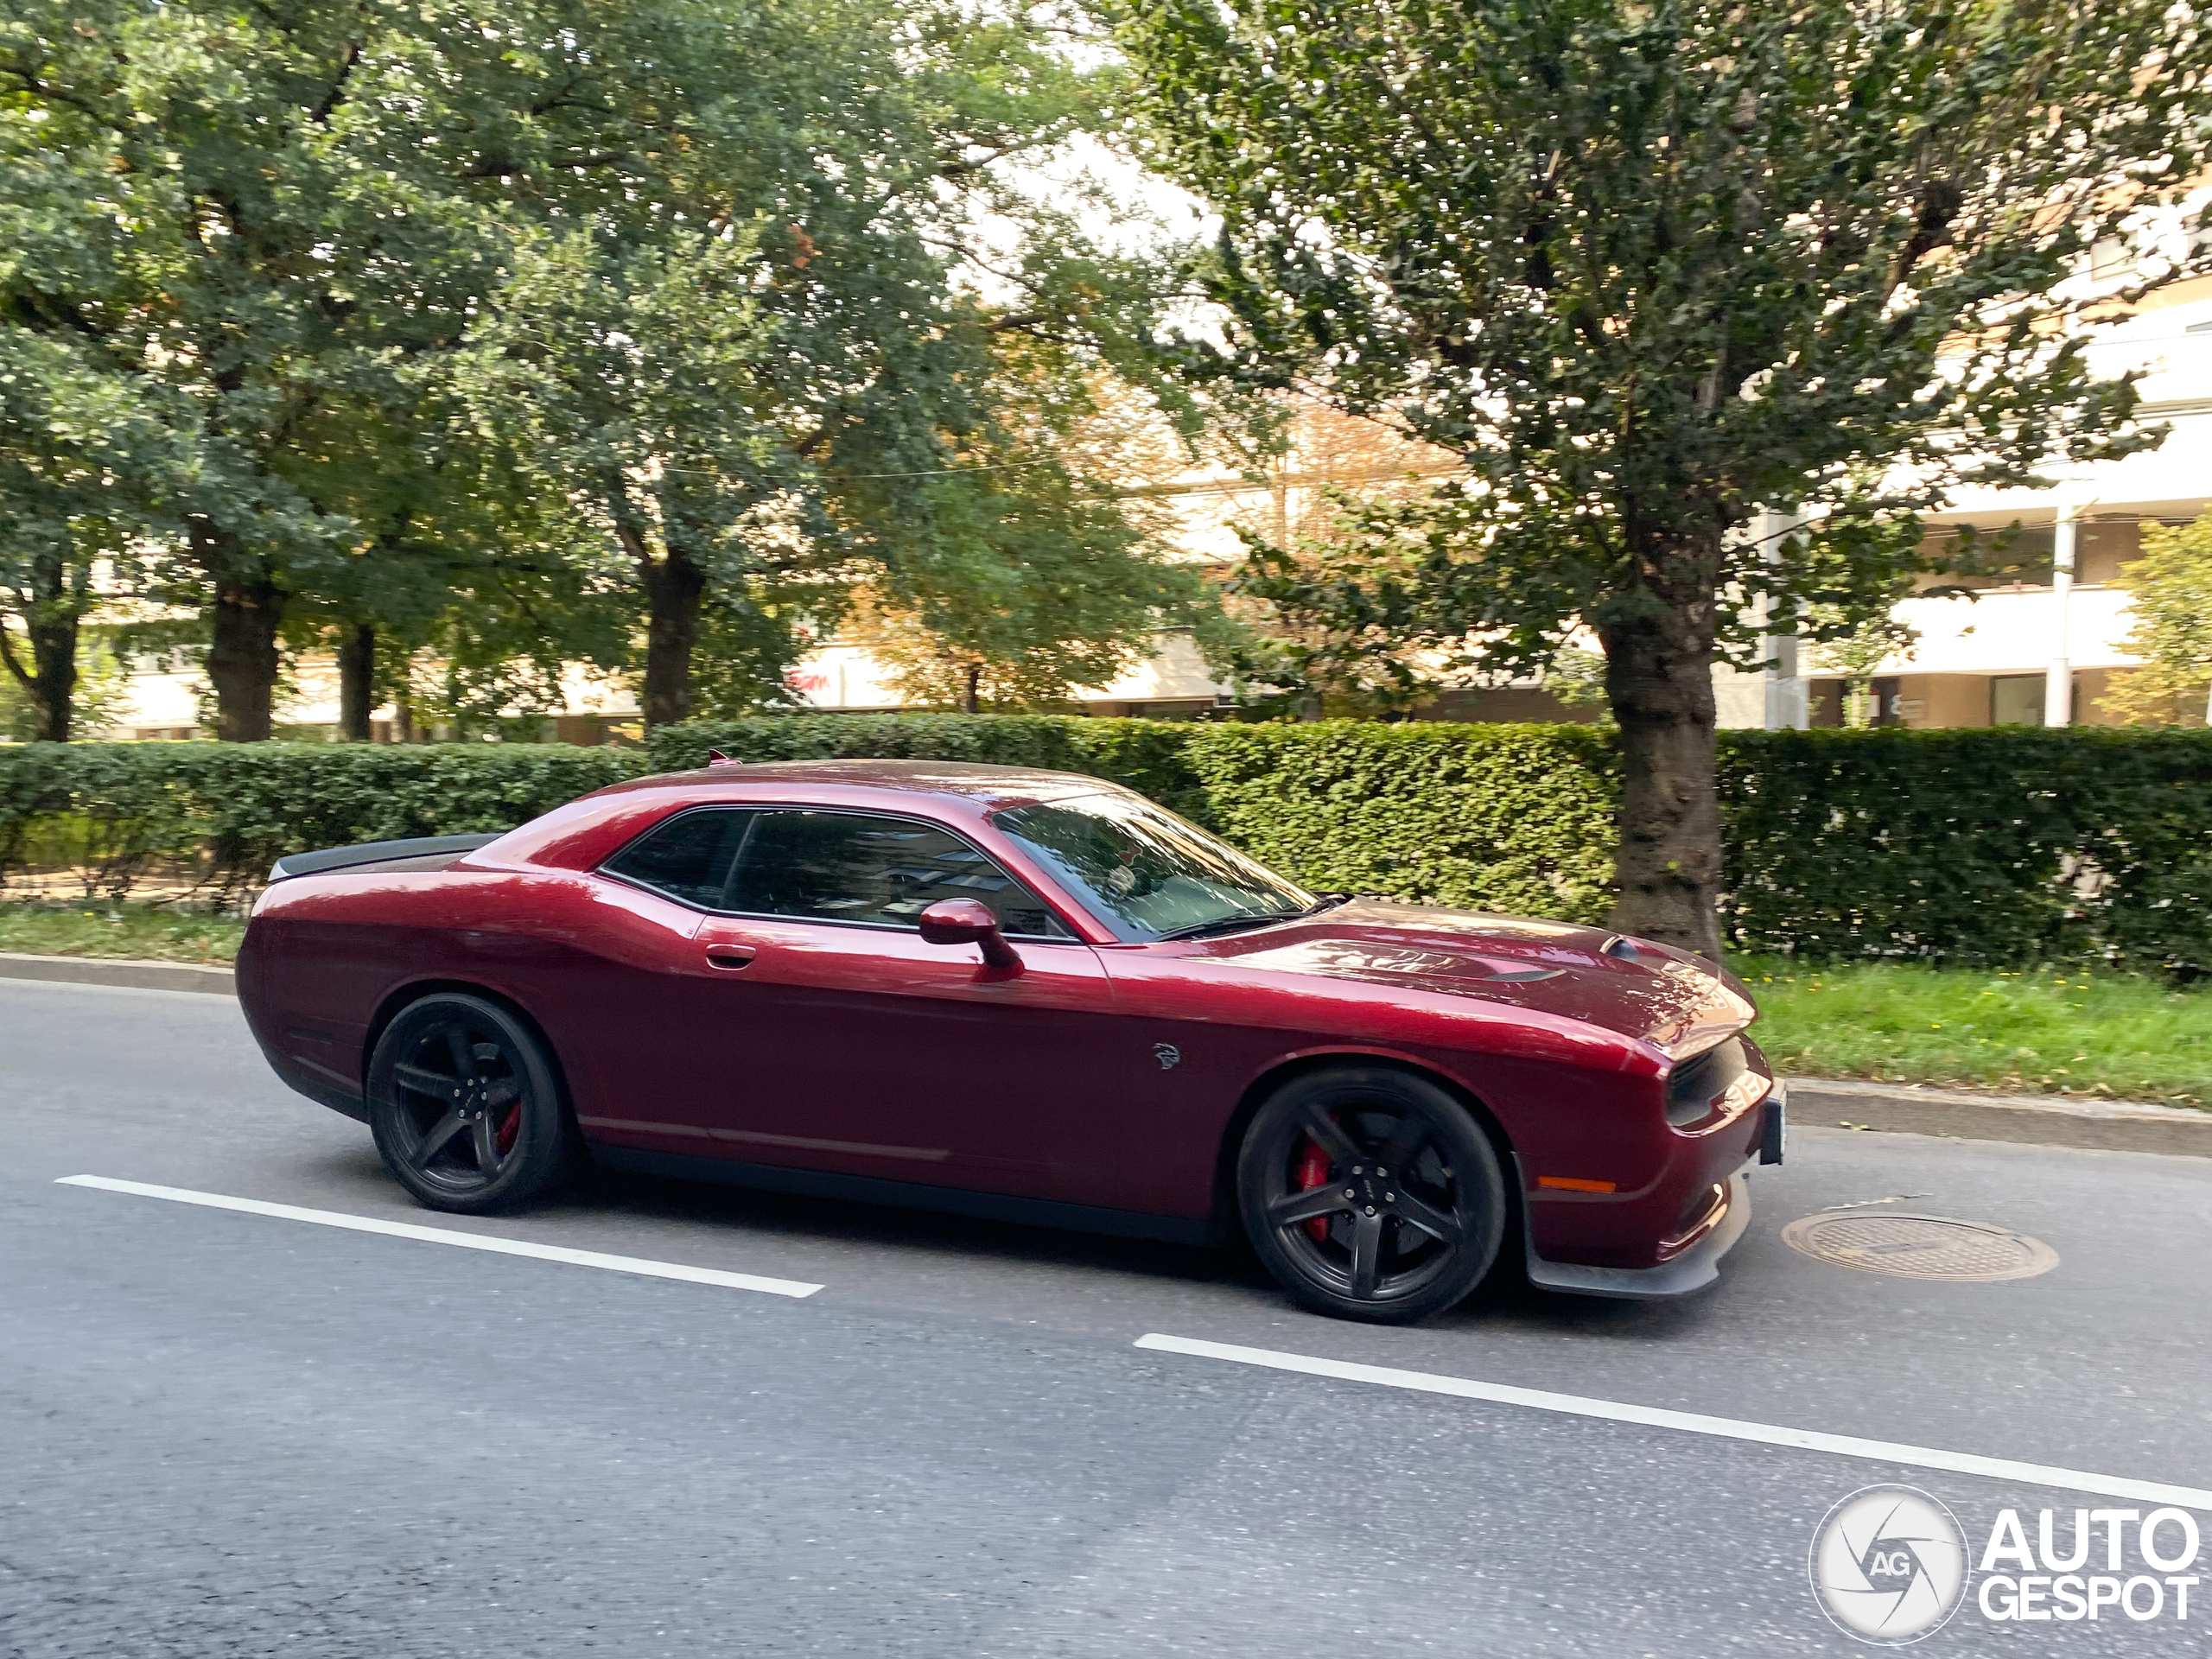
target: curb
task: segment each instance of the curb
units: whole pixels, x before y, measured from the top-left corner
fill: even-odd
[[[1792,1127],[1839,1127],[1970,1139],[2212,1158],[2212,1112],[2146,1103],[2110,1102],[2044,1096],[1984,1095],[1886,1084],[1791,1077],[1787,1079]]]
[[[0,952],[0,977],[122,988],[207,993],[234,997],[236,976],[230,967],[134,959],[81,958]]]

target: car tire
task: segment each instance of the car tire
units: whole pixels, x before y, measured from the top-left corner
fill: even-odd
[[[1465,1299],[1487,1276],[1497,1257],[1509,1208],[1498,1154],[1469,1109],[1444,1088],[1408,1072],[1382,1066],[1344,1066],[1305,1074],[1280,1088],[1255,1113],[1243,1140],[1236,1166],[1236,1193],[1246,1234],[1263,1265],[1296,1301],[1319,1313],[1372,1323],[1408,1324],[1444,1311]]]
[[[369,1121],[380,1156],[395,1179],[424,1206],[457,1213],[487,1214],[513,1210],[548,1193],[568,1178],[577,1162],[578,1137],[554,1065],[541,1039],[509,1009],[486,998],[454,991],[426,995],[405,1007],[387,1026],[375,1046],[369,1066]]]

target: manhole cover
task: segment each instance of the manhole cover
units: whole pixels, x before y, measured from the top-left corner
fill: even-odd
[[[1943,1217],[1908,1214],[1867,1215],[1811,1216],[1788,1224],[1782,1236],[1791,1247],[1820,1261],[1854,1269],[1913,1279],[1993,1281],[2035,1276],[2057,1266],[2058,1255],[2041,1241],[1994,1226]]]

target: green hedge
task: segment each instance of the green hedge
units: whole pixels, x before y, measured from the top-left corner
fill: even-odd
[[[1606,912],[1618,760],[1613,738],[1585,727],[1352,722],[1262,724],[948,715],[804,715],[695,722],[656,732],[649,753],[524,745],[379,746],[176,743],[0,747],[0,874],[35,848],[73,847],[92,887],[119,894],[164,858],[194,857],[201,879],[220,892],[251,884],[282,851],[359,840],[503,828],[595,786],[642,772],[696,766],[715,748],[742,760],[892,756],[1042,766],[1109,778],[1166,803],[1315,887],[1591,921]],[[2088,957],[2184,973],[2212,972],[2212,732],[2006,729],[1722,734],[1721,785],[1729,840],[1726,924],[1737,946],[1827,958],[1904,955],[1986,965]]]
[[[648,741],[653,768],[672,772],[706,765],[714,751],[747,762],[835,758],[924,759],[1070,771],[1109,779],[1201,820],[1208,817],[1203,786],[1183,757],[1192,734],[1219,729],[1191,722],[1015,715],[801,715],[696,721],[658,728]]]
[[[2212,973],[2212,731],[2003,728],[1984,729],[1723,733],[1720,781],[1728,830],[1729,930],[1738,944],[1832,958],[1902,954],[1993,964],[2101,956],[2133,966]]]
[[[1166,721],[1132,719],[888,715],[761,717],[663,728],[649,744],[657,769],[702,766],[715,750],[744,761],[828,757],[926,758],[1076,771],[1126,785],[1217,830],[1246,850],[1319,888],[1426,899],[1446,905],[1595,919],[1607,909],[1614,760],[1605,740],[1588,728],[1341,721],[1311,724]]]
[[[1590,727],[1332,721],[1307,724],[1219,724],[1195,728],[1185,754],[1207,798],[1214,825],[1230,840],[1319,890],[1385,894],[1459,907],[1595,922],[1609,909],[1617,759],[1608,737]]]
[[[635,750],[522,744],[378,745],[156,741],[0,747],[0,876],[31,862],[75,866],[88,891],[120,897],[151,874],[181,874],[220,894],[253,885],[285,851],[382,839],[507,829],[573,798],[644,771],[645,757]]]

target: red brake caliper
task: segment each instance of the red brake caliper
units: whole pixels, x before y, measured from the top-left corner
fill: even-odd
[[[512,1151],[518,1134],[522,1107],[518,1103],[512,1108],[500,1124],[495,1137],[495,1145],[498,1154],[503,1158]]]
[[[1296,1173],[1300,1191],[1308,1191],[1325,1184],[1330,1179],[1330,1162],[1325,1154],[1315,1142],[1308,1139]],[[1303,1224],[1311,1236],[1317,1241],[1326,1242],[1331,1220],[1326,1215],[1310,1218]]]

